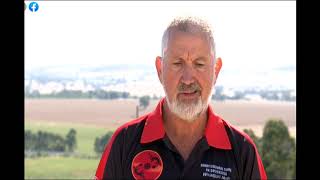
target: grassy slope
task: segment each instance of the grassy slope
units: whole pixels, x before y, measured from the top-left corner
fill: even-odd
[[[30,130],[35,133],[40,130],[59,134],[65,136],[72,127],[76,130],[77,144],[77,148],[76,152],[81,154],[90,155],[95,155],[94,149],[94,142],[96,137],[99,137],[103,135],[109,131],[110,129],[96,127],[94,126],[90,126],[78,124],[59,123],[59,124],[55,123],[33,122],[26,122],[25,125],[25,130]]]
[[[100,159],[84,159],[73,157],[42,157],[40,158],[25,158],[25,178],[36,179],[44,179],[48,178],[53,179],[71,179],[73,178],[92,179]],[[73,128],[77,131],[77,142],[78,146],[76,152],[80,154],[92,156],[96,155],[94,151],[94,142],[95,138],[103,135],[109,131],[110,129],[84,125],[74,124],[62,123],[32,122],[27,121],[25,124],[25,130],[30,130],[35,133],[40,130],[59,134],[65,136],[70,129]]]
[[[25,179],[75,179],[79,178],[84,179],[92,179],[95,174],[96,169],[100,159],[83,159],[71,157],[41,157],[36,159],[26,158],[25,161]]]

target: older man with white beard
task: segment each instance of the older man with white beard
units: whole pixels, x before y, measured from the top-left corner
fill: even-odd
[[[166,95],[158,104],[154,111],[139,118],[131,121],[118,128],[109,142],[101,158],[96,174],[95,179],[267,179],[262,162],[255,145],[251,138],[214,113],[212,108],[209,104],[212,96],[212,91],[222,65],[222,59],[216,57],[214,40],[211,27],[203,20],[193,17],[175,18],[164,32],[162,40],[162,57],[158,56],[155,61],[158,77],[164,89]]]

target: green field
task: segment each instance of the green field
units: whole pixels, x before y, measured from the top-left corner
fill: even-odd
[[[25,125],[25,130],[30,130],[35,133],[40,130],[43,131],[55,133],[65,136],[72,127],[76,130],[77,143],[77,147],[76,152],[80,154],[84,154],[90,156],[95,155],[94,148],[94,141],[96,137],[99,137],[107,133],[110,129],[98,127],[79,124],[59,123],[60,124],[54,123],[35,122],[29,123],[31,122],[26,122]]]
[[[99,162],[99,159],[83,159],[71,157],[41,157],[39,158],[25,158],[25,179],[93,179],[97,166]]]
[[[74,157],[40,157],[38,158],[25,158],[25,178],[28,179],[71,179],[92,179],[99,162],[100,156],[95,159],[89,159]],[[112,129],[90,126],[78,124],[59,123],[59,124],[54,123],[34,122],[25,122],[25,130],[30,130],[35,133],[40,130],[43,131],[55,133],[65,136],[72,127],[76,130],[77,144],[77,148],[75,152],[80,155],[89,156],[96,156],[96,153],[94,151],[94,144],[95,138],[103,135]]]

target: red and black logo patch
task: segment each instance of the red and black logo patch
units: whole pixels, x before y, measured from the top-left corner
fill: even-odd
[[[159,154],[156,152],[152,150],[144,150],[136,155],[133,160],[132,162],[131,169],[133,175],[135,179],[157,179],[161,175],[163,168],[163,163],[161,158]]]

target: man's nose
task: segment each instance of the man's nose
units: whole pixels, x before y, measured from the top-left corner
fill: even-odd
[[[185,65],[185,67],[183,69],[181,80],[181,82],[187,85],[189,85],[195,82],[193,72],[194,74],[192,67],[190,67],[187,65]]]

